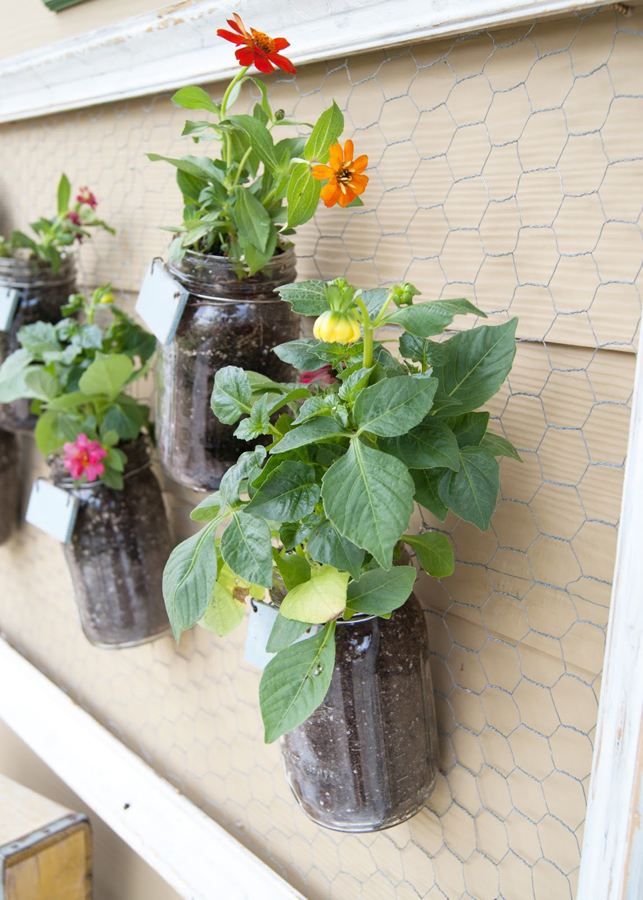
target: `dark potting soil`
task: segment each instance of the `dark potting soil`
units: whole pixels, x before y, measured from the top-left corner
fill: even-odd
[[[54,464],[54,482],[62,484],[79,498],[80,504],[71,542],[64,547],[83,629],[90,642],[101,647],[124,647],[141,643],[168,632],[169,625],[162,594],[163,569],[173,547],[159,485],[149,466],[149,458],[145,441],[140,439],[120,446],[128,457],[123,491],[113,490],[99,483],[76,487],[71,486],[58,460]]]
[[[19,298],[15,314],[8,331],[0,331],[0,365],[11,353],[20,348],[17,338],[18,331],[24,326],[40,321],[55,324],[62,318],[61,307],[67,303],[69,295],[76,292],[75,269],[72,258],[64,259],[60,271],[54,276],[49,267],[42,263],[5,259],[0,261],[0,285],[19,289]],[[21,399],[8,404],[0,404],[0,427],[11,431],[32,432],[38,419],[30,411],[31,400]]]
[[[324,702],[307,721],[280,739],[288,784],[306,813],[317,823],[336,830],[351,832],[371,832],[394,826],[416,814],[425,804],[438,774],[439,754],[425,615],[413,593],[404,606],[394,612],[389,620],[374,617],[338,622],[336,633],[336,662],[330,689]]]
[[[18,448],[16,435],[0,430],[0,544],[4,544],[9,539],[18,520],[19,499]]]

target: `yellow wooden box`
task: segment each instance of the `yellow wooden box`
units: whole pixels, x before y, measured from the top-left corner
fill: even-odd
[[[91,900],[91,827],[86,815],[73,812],[0,775],[0,900]]]

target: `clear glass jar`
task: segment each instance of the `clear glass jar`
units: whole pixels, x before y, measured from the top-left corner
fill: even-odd
[[[439,753],[425,614],[414,594],[388,620],[364,616],[338,622],[336,632],[336,661],[330,689],[323,703],[306,722],[280,738],[286,778],[300,806],[313,821],[330,829],[347,832],[373,832],[397,825],[419,812],[427,801],[438,775]]]
[[[120,648],[138,645],[166,634],[170,628],[162,594],[162,573],[172,547],[160,486],[150,467],[150,458],[145,440],[141,438],[120,447],[128,456],[124,477],[124,489],[119,491],[107,487],[98,482],[75,487],[58,458],[52,465],[54,482],[74,494],[81,501],[71,541],[64,548],[83,630],[89,641],[97,647]]]
[[[190,291],[186,307],[173,340],[168,346],[159,346],[157,366],[158,378],[156,421],[159,455],[166,475],[175,482],[196,490],[215,490],[227,470],[243,452],[255,445],[251,442],[240,441],[232,435],[237,426],[217,422],[210,405],[215,375],[219,369],[231,365],[261,373],[277,381],[293,381],[295,371],[271,352],[273,346],[299,337],[299,318],[274,290],[277,286],[294,281],[296,277],[294,248],[289,244],[284,251],[276,254],[268,265],[251,277],[239,278],[233,262],[226,257],[211,256],[188,251],[180,264],[167,266],[170,274]]]
[[[18,520],[19,498],[18,453],[17,439],[14,434],[0,430],[0,545],[8,541]]]
[[[61,307],[67,303],[69,295],[76,292],[76,274],[74,259],[69,256],[63,258],[59,271],[55,275],[49,265],[39,260],[29,260],[0,257],[0,287],[18,289],[19,297],[15,314],[8,331],[0,331],[0,364],[20,346],[16,336],[21,327],[39,321],[55,323],[61,319]],[[37,419],[30,411],[30,399],[21,399],[8,404],[0,404],[0,427],[10,431],[33,431]]]

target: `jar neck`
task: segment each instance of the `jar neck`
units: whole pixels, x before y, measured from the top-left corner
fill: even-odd
[[[0,284],[19,289],[29,289],[68,286],[72,288],[75,282],[76,272],[75,261],[72,255],[63,257],[58,271],[54,273],[50,264],[38,259],[25,259],[10,257],[0,257]]]
[[[193,298],[222,302],[250,302],[273,301],[278,299],[274,292],[278,286],[294,281],[296,277],[296,259],[293,244],[288,244],[283,246],[261,270],[250,276],[244,264],[226,257],[203,254],[188,250],[180,263],[167,263],[167,270],[172,277],[189,290]]]

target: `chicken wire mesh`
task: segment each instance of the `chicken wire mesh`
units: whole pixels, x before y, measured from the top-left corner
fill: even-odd
[[[467,295],[497,321],[519,314],[519,348],[509,381],[489,406],[495,426],[520,448],[524,463],[502,461],[499,505],[486,535],[451,516],[442,524],[417,511],[417,528],[440,528],[450,535],[458,561],[454,575],[439,582],[420,575],[417,591],[427,611],[441,743],[441,774],[427,808],[410,821],[378,835],[342,835],[309,823],[287,792],[276,745],[264,747],[257,701],[258,672],[243,661],[243,632],[223,640],[197,629],[183,636],[177,648],[170,639],[110,654],[87,645],[79,631],[60,547],[27,526],[0,553],[3,588],[0,624],[7,637],[97,718],[311,900],[446,898],[450,900],[566,900],[575,896],[591,760],[619,512],[640,308],[643,181],[643,12],[625,18],[611,9],[518,28],[388,50],[303,68],[295,79],[281,75],[268,81],[273,103],[301,119],[312,118],[334,98],[346,114],[346,133],[370,159],[370,182],[360,211],[321,210],[296,238],[299,278],[343,276],[365,287],[407,279],[417,284],[426,298]],[[101,214],[119,230],[115,240],[100,236],[81,248],[82,277],[89,286],[111,279],[129,303],[151,258],[164,252],[165,239],[154,225],[175,223],[181,206],[171,171],[145,160],[144,152],[190,152],[179,135],[184,116],[162,95],[4,126],[0,130],[2,225],[22,225],[51,206],[59,170],[97,190]],[[194,494],[164,485],[177,538],[188,534]],[[42,468],[31,445],[25,442],[25,484]]]

